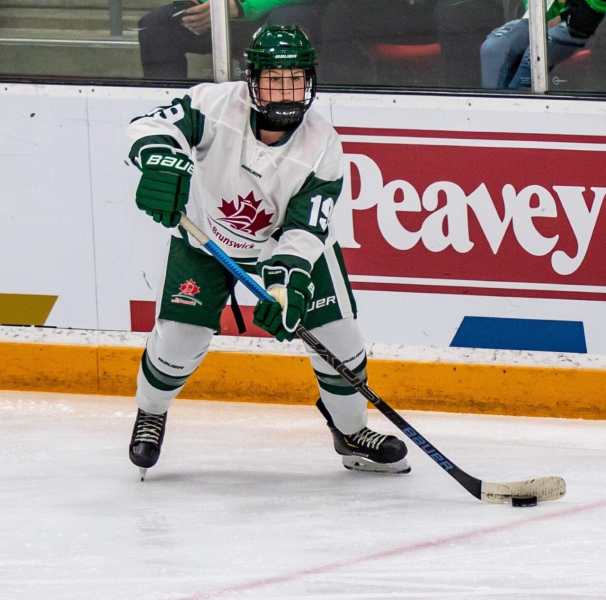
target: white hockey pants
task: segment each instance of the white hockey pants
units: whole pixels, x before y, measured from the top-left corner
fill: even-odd
[[[187,379],[198,367],[206,355],[214,332],[209,328],[173,321],[158,319],[148,339],[145,352],[138,372],[136,402],[142,410],[154,414],[162,414],[167,411],[173,400],[182,389]],[[352,434],[364,427],[367,421],[366,400],[343,381],[341,377],[322,359],[306,347],[319,384],[320,394],[338,429],[345,434]],[[345,318],[310,330],[323,344],[361,378],[365,378],[366,356],[362,337],[355,319]]]

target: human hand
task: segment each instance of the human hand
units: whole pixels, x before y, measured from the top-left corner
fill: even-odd
[[[193,169],[193,162],[182,153],[163,149],[149,149],[141,151],[141,163],[142,173],[139,185],[136,192],[136,203],[138,208],[144,211],[157,222],[168,228],[174,227],[179,223],[180,213],[188,202],[191,176]]]
[[[264,266],[263,271],[263,280],[268,293],[274,298],[275,302],[265,301],[258,302],[254,310],[254,324],[275,336],[278,341],[291,341],[294,337],[297,328],[306,314],[314,292],[314,286],[308,273],[299,269],[289,270],[281,266]]]
[[[555,17],[554,18],[547,21],[547,29],[550,29],[555,26],[562,22],[563,18],[559,15]]]
[[[183,26],[198,35],[205,33],[211,28],[211,14],[210,9],[212,0],[206,0],[205,2],[190,8],[185,11],[182,21]],[[229,0],[229,9],[230,17],[235,19],[239,14],[239,8],[235,0]]]

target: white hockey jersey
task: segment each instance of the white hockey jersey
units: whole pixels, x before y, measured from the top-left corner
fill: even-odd
[[[267,146],[255,137],[256,111],[250,101],[246,82],[231,82],[220,84],[201,84],[194,87],[182,98],[174,100],[171,106],[158,108],[132,121],[127,132],[133,143],[130,157],[137,166],[141,166],[139,155],[144,148],[163,146],[191,156],[194,164],[187,214],[219,247],[238,262],[279,261],[281,257],[288,257],[288,265],[310,270],[325,248],[335,242],[330,225],[330,216],[341,190],[343,173],[343,152],[337,133],[312,107],[306,114],[302,123],[294,132],[285,134],[277,145]],[[191,237],[188,242],[193,246],[200,247]]]

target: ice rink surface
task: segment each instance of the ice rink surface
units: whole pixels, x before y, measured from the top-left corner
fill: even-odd
[[[412,473],[404,476],[346,472],[333,450],[329,432],[316,408],[178,400],[170,410],[162,457],[143,483],[128,459],[127,448],[136,412],[133,399],[0,391],[0,598],[8,600],[242,600],[547,599],[606,599],[606,422],[461,415],[402,411],[403,415],[444,454],[469,473],[487,481],[507,481],[550,475],[563,476],[569,489],[564,499],[528,508],[486,504],[475,499],[412,443],[408,443]],[[371,411],[370,426],[385,433],[398,432],[378,411]]]

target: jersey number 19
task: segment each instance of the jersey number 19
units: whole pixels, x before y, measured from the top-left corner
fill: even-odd
[[[326,230],[332,212],[334,208],[334,199],[330,197],[322,198],[322,196],[316,196],[311,199],[312,207],[309,222],[310,227],[320,227],[322,231]]]

